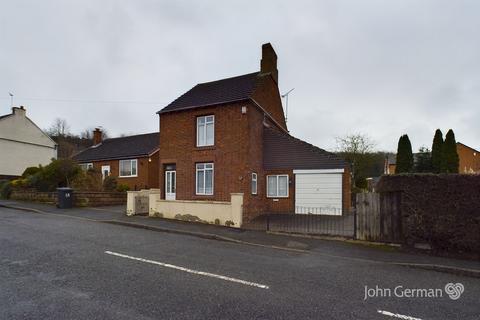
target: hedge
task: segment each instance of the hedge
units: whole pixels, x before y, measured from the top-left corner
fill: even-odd
[[[402,175],[383,176],[376,187],[379,192],[402,192],[402,224],[404,240],[408,244],[427,242],[435,251],[462,252],[480,254],[480,175],[437,174],[400,174]]]

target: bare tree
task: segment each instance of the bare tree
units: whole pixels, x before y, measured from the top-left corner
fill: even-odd
[[[362,172],[371,160],[369,156],[374,150],[375,143],[368,135],[360,133],[356,133],[354,134],[349,134],[345,136],[336,138],[337,146],[337,151],[342,154],[345,159],[351,163],[352,170],[351,175],[352,173],[353,183],[356,187],[360,179],[367,178],[362,176]]]
[[[48,130],[47,128],[47,133],[51,136],[64,137],[68,135],[70,135],[70,127],[65,119],[57,118],[56,118],[52,124]]]

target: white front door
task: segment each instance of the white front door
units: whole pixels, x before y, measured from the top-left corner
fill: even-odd
[[[168,200],[176,200],[176,171],[172,170],[173,171],[165,171],[165,199]]]
[[[103,179],[104,179],[108,176],[110,175],[110,167],[109,165],[105,165],[101,167],[102,175]]]

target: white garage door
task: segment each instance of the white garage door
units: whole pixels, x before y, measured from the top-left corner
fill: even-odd
[[[342,181],[343,169],[335,169],[333,170],[294,170],[295,178],[295,201],[296,213],[311,214],[342,215]]]

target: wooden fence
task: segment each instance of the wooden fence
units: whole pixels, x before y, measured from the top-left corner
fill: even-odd
[[[356,231],[357,239],[362,240],[390,242],[394,242],[398,243],[403,241],[402,230],[401,201],[402,195],[398,192],[387,192],[383,193],[361,193],[356,195],[356,212],[357,216]]]

